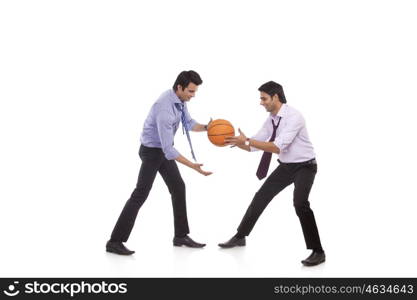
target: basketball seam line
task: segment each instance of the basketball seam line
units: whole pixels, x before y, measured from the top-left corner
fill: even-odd
[[[213,127],[221,125],[225,126],[234,127],[229,124],[225,123],[223,124],[222,122],[221,124],[217,124],[211,125],[207,128],[209,129],[213,128]]]
[[[208,136],[221,136],[233,134],[235,133],[233,132],[229,133],[219,134],[208,134]]]

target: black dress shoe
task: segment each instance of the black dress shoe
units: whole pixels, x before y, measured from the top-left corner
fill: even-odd
[[[174,237],[173,241],[173,245],[176,246],[184,246],[192,248],[201,248],[205,246],[207,244],[204,244],[198,243],[193,240],[187,235],[183,237]]]
[[[304,266],[313,266],[318,265],[324,262],[325,262],[325,253],[323,252],[318,253],[320,252],[313,251],[309,257],[304,260],[301,261]]]
[[[246,242],[245,237],[241,238],[234,236],[228,241],[227,242],[218,244],[221,248],[231,248],[237,246],[245,246],[246,244]]]
[[[122,242],[118,242],[108,241],[106,244],[106,251],[109,252],[121,255],[130,255],[136,252],[131,250],[130,250],[124,246]]]

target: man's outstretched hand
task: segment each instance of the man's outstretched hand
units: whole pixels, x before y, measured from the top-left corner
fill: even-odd
[[[211,175],[212,173],[213,172],[203,171],[205,170],[201,169],[201,166],[203,166],[203,164],[195,163],[193,163],[192,169],[196,170],[196,171],[205,176]]]
[[[240,127],[238,130],[240,135],[239,136],[227,137],[225,139],[225,144],[228,145],[232,145],[232,147],[236,146],[240,146],[244,145],[247,137],[246,136],[241,130]]]

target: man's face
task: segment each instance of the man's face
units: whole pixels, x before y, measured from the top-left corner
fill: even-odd
[[[176,93],[179,98],[183,101],[190,101],[191,98],[194,97],[198,89],[198,86],[195,84],[191,82],[192,83],[189,83],[187,87],[183,89],[182,88],[180,85],[178,85]]]
[[[272,97],[266,93],[264,92],[260,92],[260,96],[261,102],[260,100],[260,105],[264,106],[267,112],[273,112],[277,105],[278,97],[276,94]]]

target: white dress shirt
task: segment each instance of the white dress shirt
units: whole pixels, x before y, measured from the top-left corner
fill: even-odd
[[[258,133],[251,138],[258,141],[267,142],[271,137],[273,132],[273,128],[271,120],[274,120],[274,125],[278,124],[279,118],[281,118],[277,131],[275,140],[273,142],[280,149],[279,160],[284,163],[304,162],[315,158],[315,154],[313,146],[309,139],[308,133],[305,125],[305,121],[300,112],[286,104],[283,103],[277,115],[270,115],[264,123]],[[250,146],[252,152],[260,149],[258,149]]]

